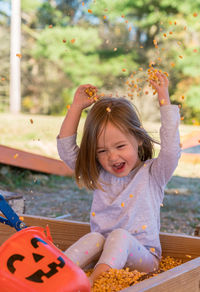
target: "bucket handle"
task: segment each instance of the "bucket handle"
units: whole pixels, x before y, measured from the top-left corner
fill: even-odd
[[[18,216],[7,202],[4,197],[0,194],[0,210],[4,215],[6,218],[0,216],[0,223],[2,223],[10,226],[15,228],[18,232],[19,231],[27,227],[24,222],[20,220]]]

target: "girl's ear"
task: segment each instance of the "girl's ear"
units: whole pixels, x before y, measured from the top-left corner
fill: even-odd
[[[138,142],[138,146],[142,146],[143,144],[143,140],[139,140]]]

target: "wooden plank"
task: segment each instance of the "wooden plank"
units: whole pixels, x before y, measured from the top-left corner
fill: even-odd
[[[156,276],[141,282],[131,287],[122,290],[120,291],[127,292],[141,292],[145,291],[152,292],[200,292],[200,257],[195,259],[174,268],[167,271]]]
[[[0,163],[14,166],[22,168],[30,169],[36,171],[52,174],[66,176],[71,176],[74,172],[68,167],[60,160],[55,159],[40,155],[35,154],[5,146],[1,145],[0,146]]]
[[[160,239],[163,252],[161,253],[165,256],[168,255],[174,257],[182,259],[184,261],[188,261],[188,259],[192,259],[200,256],[200,237],[184,235],[180,234],[162,233],[161,231],[160,235]]]
[[[200,163],[200,154],[196,153],[198,154],[194,153],[184,153],[182,152],[180,159],[180,161],[182,161],[186,163],[196,164]]]
[[[182,149],[184,149],[198,145],[199,145],[200,137],[200,131],[193,131],[187,135],[183,136],[181,140],[183,141],[181,141],[182,147]]]
[[[64,220],[51,219],[42,217],[34,216],[27,216],[23,215],[25,224],[28,226],[40,226],[44,228],[48,225],[49,225],[50,230],[53,240],[54,244],[62,250],[66,249],[72,244],[76,241],[82,236],[87,233],[90,232],[90,227],[88,223],[77,222]],[[0,244],[1,244],[6,240],[13,234],[16,233],[14,229],[8,226],[1,224],[0,225]]]

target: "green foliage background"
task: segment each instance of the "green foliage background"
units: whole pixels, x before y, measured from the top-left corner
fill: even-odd
[[[200,0],[193,1],[185,0],[115,0],[111,1],[101,0],[91,1],[65,0],[38,0],[32,1],[22,0],[22,57],[21,61],[22,73],[22,103],[24,112],[48,114],[63,114],[66,110],[66,105],[71,103],[75,89],[81,84],[86,83],[94,84],[99,87],[100,92],[117,94],[128,96],[129,91],[125,82],[130,79],[130,75],[135,72],[135,80],[142,79],[142,90],[132,98],[138,100],[141,107],[149,99],[149,104],[153,95],[150,89],[149,93],[150,97],[145,95],[147,72],[150,61],[156,62],[154,66],[168,72],[170,76],[170,93],[173,103],[182,104],[182,111],[185,123],[199,124],[200,110],[200,60],[199,56],[200,50],[200,15],[195,16],[194,13],[200,13]],[[6,97],[8,100],[9,68],[9,32],[10,18],[9,13],[0,9],[0,22],[1,26],[0,35],[3,40],[0,44],[1,63],[0,74],[0,90],[1,112],[6,109]],[[153,40],[158,41],[158,49],[154,48]],[[0,4],[10,3],[5,0],[0,0]],[[92,9],[92,13],[88,13],[88,9]],[[143,68],[142,73],[137,69]],[[165,32],[168,37],[163,37]]]

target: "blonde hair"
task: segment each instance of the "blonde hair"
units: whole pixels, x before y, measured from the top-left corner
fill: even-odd
[[[122,131],[130,134],[137,138],[139,142],[142,141],[142,145],[138,147],[138,155],[141,161],[144,161],[153,157],[154,151],[154,147],[153,143],[158,143],[145,131],[139,118],[136,107],[130,102],[124,98],[105,97],[98,100],[93,106],[89,112],[84,126],[83,135],[79,151],[76,162],[75,171],[75,177],[79,188],[83,186],[90,190],[103,189],[98,181],[101,168],[101,166],[97,159],[96,151],[97,145],[97,140],[102,127],[105,127],[108,122],[111,123]]]

